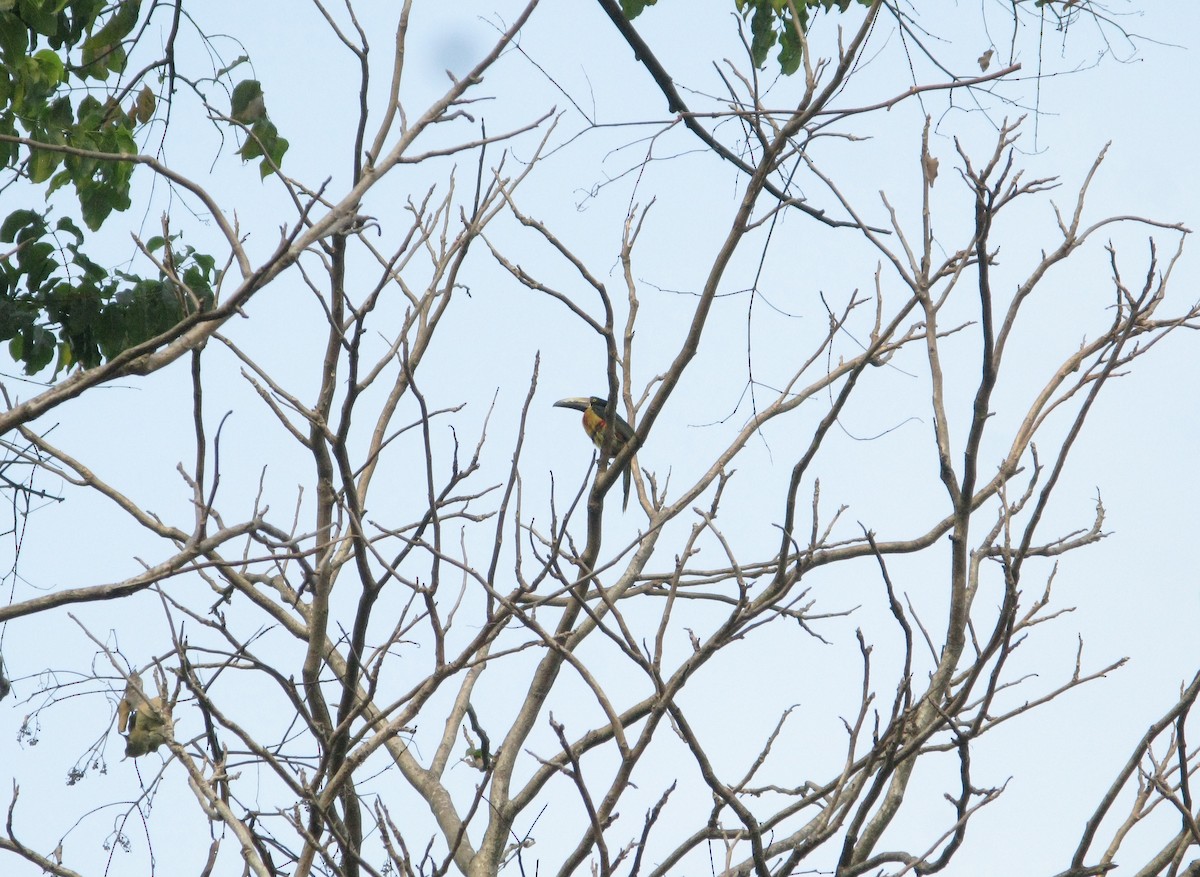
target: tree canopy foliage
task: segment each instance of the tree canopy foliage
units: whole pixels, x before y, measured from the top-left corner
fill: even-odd
[[[0,10],[0,156],[6,172],[31,183],[45,200],[65,186],[73,186],[82,222],[96,233],[112,215],[130,209],[133,172],[144,160],[138,153],[138,139],[147,140],[169,123],[170,97],[181,81],[172,56],[182,8],[151,3],[144,15],[141,0],[107,3],[100,0],[13,0]],[[90,369],[132,347],[162,335],[186,317],[209,308],[219,277],[214,258],[180,242],[169,230],[146,241],[144,250],[159,270],[148,277],[129,272],[87,255],[85,235],[68,215],[53,219],[50,208],[26,207],[9,212],[0,225],[0,243],[13,245],[2,266],[0,294],[0,341],[8,341],[8,353],[33,376],[54,363],[54,376],[75,365]],[[228,124],[247,133],[239,153],[246,162],[260,157],[263,176],[277,169],[288,146],[267,117],[260,84],[249,79],[234,86]],[[151,30],[154,14],[172,17],[162,56],[135,71],[128,70],[129,56]]]
[[[756,67],[764,67],[772,48],[778,45],[777,61],[780,69],[786,75],[793,74],[799,69],[803,52],[803,34],[808,31],[811,15],[817,12],[835,10],[844,12],[850,7],[852,0],[803,0],[792,2],[785,0],[734,0],[737,11],[745,21],[749,22],[751,37],[750,48],[752,61]],[[621,0],[622,12],[632,21],[649,6],[653,6],[657,0]],[[871,6],[871,0],[853,0],[860,5]]]

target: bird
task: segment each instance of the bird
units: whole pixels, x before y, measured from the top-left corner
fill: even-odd
[[[634,430],[619,414],[613,413],[613,421],[611,431],[605,417],[608,406],[607,399],[596,396],[589,397],[569,397],[555,402],[553,407],[561,407],[583,412],[582,423],[584,430],[604,456],[609,459],[614,458],[634,435]],[[623,510],[627,508],[630,491],[631,477],[631,461],[624,467],[623,478]]]

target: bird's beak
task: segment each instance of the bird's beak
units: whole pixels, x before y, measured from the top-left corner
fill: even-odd
[[[570,397],[558,401],[554,403],[554,407],[561,407],[581,411],[586,411],[590,405],[590,398],[584,397]]]

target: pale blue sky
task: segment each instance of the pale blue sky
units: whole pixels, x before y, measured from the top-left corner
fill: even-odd
[[[1107,390],[1065,474],[1047,533],[1088,526],[1099,490],[1112,536],[1063,560],[1054,588],[1058,605],[1078,608],[1042,629],[1013,658],[1033,678],[1012,700],[1037,696],[1070,676],[1079,635],[1087,671],[1129,655],[1128,666],[983,739],[975,756],[976,784],[1010,786],[980,817],[946,875],[1048,874],[1066,865],[1084,820],[1146,727],[1174,702],[1179,685],[1196,671],[1200,592],[1194,557],[1199,339],[1180,333]],[[637,128],[591,130],[531,60],[602,124],[663,120],[664,104],[595,6],[546,1],[520,40],[485,84],[498,100],[473,108],[493,133],[559,108],[556,149],[518,196],[518,205],[543,219],[613,288],[619,287],[619,226],[629,204],[657,197],[636,255],[643,298],[634,397],[673,353],[682,332],[679,321],[733,210],[741,181],[679,131],[661,137],[644,178],[629,174],[649,148]],[[1098,151],[1113,141],[1086,205],[1091,217],[1127,213],[1199,226],[1194,97],[1200,15],[1190,7],[1149,5],[1119,23],[1142,38],[1088,69],[1045,79],[1020,143],[1027,176],[1061,176],[1056,202],[1066,208]],[[589,452],[572,419],[549,404],[558,397],[602,391],[602,349],[564,311],[497,272],[481,246],[470,262],[471,296],[454,316],[452,335],[469,343],[435,347],[423,368],[423,391],[469,407],[456,423],[466,446],[498,391],[487,465],[502,473],[536,352],[543,362],[523,471],[526,510],[544,523],[551,471],[563,493],[582,478]],[[701,726],[734,769],[747,759],[734,745],[774,719],[762,706],[785,685],[784,703],[802,704],[795,757],[836,758],[841,717],[856,706],[856,626],[879,642],[879,675],[887,680],[896,642],[876,571],[864,565],[813,576],[816,611],[860,610],[818,629],[831,640],[779,658],[770,639],[748,645],[690,700],[723,705]],[[343,87],[353,69],[302,3],[216,4],[207,28],[239,36],[253,60],[272,118],[292,144],[285,167],[308,184],[344,185],[349,162],[342,135],[356,111]],[[825,504],[849,504],[843,527],[850,536],[858,523],[903,538],[942,501],[931,456],[925,387],[899,359],[848,410],[819,467]],[[189,496],[173,468],[191,454],[186,365],[182,361],[161,375],[95,391],[55,412],[53,440],[164,518],[191,521]],[[818,294],[840,303],[855,289],[870,290],[878,256],[854,236],[788,214],[778,225],[750,325],[756,377],[771,382],[826,324]],[[67,789],[61,780],[86,744],[104,731],[99,694],[46,713],[37,748],[14,739],[38,680],[27,677],[0,707],[0,780],[20,782],[26,831],[44,812],[48,837],[67,830],[53,815],[138,795],[138,780],[114,733],[108,740],[108,773]],[[730,295],[716,306],[711,338],[639,457],[642,467],[686,485],[745,419],[747,295]],[[93,498],[68,492],[69,502],[38,511],[25,536],[17,600],[44,589],[121,580],[163,549]],[[227,356],[210,365],[221,390],[209,409],[213,422],[229,409],[221,497],[228,507],[247,515],[262,472],[272,507],[284,520],[312,466],[281,436]],[[874,222],[882,222],[881,188],[910,222],[918,193],[921,107],[913,100],[863,123],[874,140],[818,142],[813,156]],[[1031,391],[1021,379],[1104,321],[1109,291],[1102,235],[1052,280],[997,396],[998,416],[1010,415]],[[316,305],[293,273],[265,292],[227,331],[307,396],[315,384]],[[442,69],[463,70],[516,13],[517,4],[436,4],[417,1],[412,26],[432,35],[412,45],[408,99],[417,107],[442,88]],[[637,23],[681,83],[701,93],[722,93],[710,61],[739,51],[727,2],[662,0]],[[194,136],[171,143],[165,157],[211,185],[261,256],[291,213],[277,186],[222,158],[212,127],[200,125]],[[750,556],[773,547],[785,480],[801,435],[779,427],[748,447],[729,489],[727,531]],[[934,227],[948,248],[961,240],[965,217],[953,137],[981,156],[995,121],[1022,108],[946,112],[945,94],[932,94],[923,105],[936,121],[930,150],[941,162]],[[88,670],[95,649],[63,611],[48,620],[8,624],[3,645],[10,674],[20,678],[50,665]],[[1053,218],[1044,199],[999,233],[1001,280],[1018,276],[1045,246]],[[585,298],[577,280],[530,234],[506,222],[488,234],[509,256]],[[869,104],[908,86],[894,39],[882,34],[851,94]],[[404,199],[429,185],[429,170],[402,167],[370,193],[362,208],[394,236]],[[894,563],[896,584],[938,626],[941,567],[934,560]],[[95,605],[76,613],[139,660],[138,621],[119,605]],[[97,843],[113,824],[106,810],[86,820],[67,845],[68,864],[90,874],[103,870]],[[1091,66],[1101,43],[1086,32],[1044,39],[1046,70]],[[174,842],[161,828],[182,789],[157,799],[151,829],[161,874],[174,870]],[[945,57],[969,62],[992,45],[982,28],[951,31]],[[1177,311],[1200,297],[1195,252],[1185,254],[1172,283]],[[1114,232],[1131,283],[1144,269],[1145,229]],[[762,246],[748,246],[727,278],[729,294],[750,287]],[[390,39],[392,3],[376,3],[364,17],[382,54]],[[1133,839],[1119,861],[1139,861],[1167,835]],[[637,512],[611,523],[610,545],[636,533]],[[195,807],[181,806],[201,851],[209,842]],[[178,212],[187,239],[203,250],[208,231]],[[920,815],[906,814],[892,831],[926,838]],[[832,207],[833,201],[810,176],[801,183],[809,199]],[[551,866],[560,851],[544,830],[536,850]],[[998,41],[1005,3],[983,3]],[[1004,92],[1027,107],[1036,96],[1028,82]],[[1027,37],[1019,59],[1029,77],[1039,68]],[[161,200],[144,215],[143,234],[156,234]],[[459,186],[473,184],[472,158],[460,162]],[[514,144],[513,164],[528,157],[534,138]],[[154,599],[140,599],[136,609],[158,624]],[[959,4],[957,19],[978,21],[975,4]],[[138,849],[146,844],[137,820],[126,828]],[[137,763],[144,781],[157,769],[154,757]],[[662,788],[651,773],[643,794],[652,801]],[[114,248],[130,248],[126,226],[114,233]],[[218,41],[226,63],[243,49]],[[1159,256],[1170,257],[1171,236],[1161,235]],[[456,779],[468,788],[476,779],[463,767]],[[813,44],[830,45],[827,22]],[[1028,572],[1031,592],[1047,571]],[[795,81],[777,88],[783,104]]]

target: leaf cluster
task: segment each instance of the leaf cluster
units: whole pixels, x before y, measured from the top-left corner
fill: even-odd
[[[159,276],[149,279],[120,271],[110,272],[83,252],[84,234],[71,219],[63,217],[51,228],[47,216],[32,210],[17,210],[0,225],[0,242],[15,245],[9,257],[0,262],[0,341],[8,341],[8,353],[32,375],[47,367],[57,355],[53,376],[74,365],[89,368],[162,333],[187,316],[212,307],[220,274],[212,257],[158,236],[146,243],[149,253],[161,252]]]
[[[803,56],[801,35],[808,32],[811,14],[822,10],[844,12],[850,7],[852,0],[759,0],[735,0],[736,7],[743,19],[750,21],[751,35],[751,54],[754,65],[760,69],[765,66],[770,50],[776,45],[780,46],[777,60],[784,75],[791,75],[798,70]],[[658,0],[621,0],[622,12],[631,20],[641,14],[647,6],[655,5]],[[871,0],[853,0],[862,6],[871,6]]]
[[[107,94],[103,100],[77,86],[108,79],[110,74],[124,72],[128,57],[124,44],[139,23],[140,0],[126,0],[110,5],[94,0],[8,0],[0,16],[0,134],[85,152],[124,155],[136,152],[133,128],[152,119],[158,100],[147,84],[134,95],[127,110],[120,105],[122,92]],[[31,146],[24,173],[33,184],[47,183],[47,196],[68,183],[74,184],[86,226],[96,231],[113,211],[128,209],[132,164]],[[17,142],[0,142],[0,161],[6,169],[16,166],[21,158]]]
[[[0,0],[0,165],[9,181],[21,178],[38,187],[44,199],[71,184],[79,205],[79,216],[87,230],[98,231],[113,213],[130,209],[138,130],[160,117],[163,125],[170,116],[160,111],[160,94],[170,92],[174,82],[155,70],[174,70],[173,34],[168,38],[163,57],[129,78],[125,68],[157,5],[129,0]],[[51,227],[48,210],[16,209],[0,222],[0,241],[16,246],[0,256],[0,341],[8,341],[8,353],[32,375],[54,363],[54,377],[72,366],[93,367],[131,347],[163,333],[181,319],[211,305],[220,274],[212,257],[155,237],[145,245],[160,269],[146,278],[98,264],[84,252],[85,233],[68,217]],[[231,125],[245,132],[247,139],[238,153],[244,162],[260,158],[263,177],[279,167],[288,145],[267,117],[260,83],[246,80],[234,88]]]
[[[281,136],[268,116],[261,84],[256,80],[243,80],[235,86],[231,99],[231,116],[234,121],[246,126],[247,139],[237,153],[245,163],[261,157],[260,174],[263,179],[279,168],[290,143]]]

